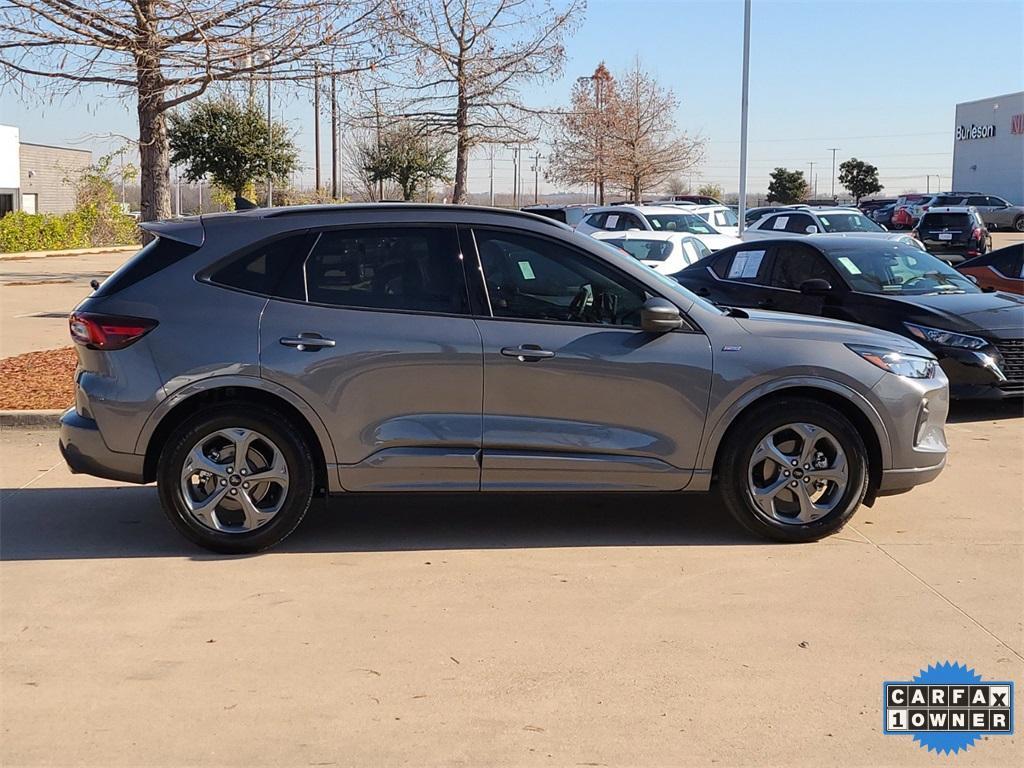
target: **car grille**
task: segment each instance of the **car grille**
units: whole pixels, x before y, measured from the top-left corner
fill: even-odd
[[[996,341],[996,346],[1003,360],[1002,370],[1009,382],[1024,382],[1024,339],[1013,339]]]

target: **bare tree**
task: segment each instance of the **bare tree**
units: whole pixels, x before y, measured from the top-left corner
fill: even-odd
[[[589,78],[579,78],[573,87],[570,109],[556,117],[550,158],[546,176],[551,181],[576,186],[594,183],[594,201],[604,204],[604,186],[610,164],[611,143],[606,141],[611,121],[615,119],[614,106],[617,102],[615,80],[602,62]]]
[[[692,138],[676,131],[674,115],[679,103],[673,92],[663,87],[636,62],[619,82],[614,102],[610,104],[616,119],[609,121],[610,165],[607,178],[637,201],[641,200],[643,192],[659,186],[672,176],[694,168],[703,160],[705,144],[702,138]]]
[[[562,0],[559,8],[552,7],[551,0],[434,0],[428,3],[414,3],[392,0],[398,33],[413,57],[411,84],[391,83],[408,93],[412,107],[404,115],[432,125],[443,126],[455,134],[456,160],[453,202],[464,203],[467,195],[467,172],[470,149],[477,143],[529,141],[534,137],[522,122],[528,112],[516,87],[527,81],[553,78],[559,73],[565,57],[562,39],[575,25],[585,5],[584,0]]]
[[[393,181],[384,181],[382,186],[376,177],[368,168],[377,151],[377,137],[372,129],[358,128],[347,133],[346,149],[342,159],[342,171],[345,181],[346,190],[351,199],[359,201],[377,202],[382,199],[396,199],[400,194],[398,185]],[[380,194],[383,186],[383,195]]]
[[[60,96],[72,94],[86,84],[113,88],[121,98],[134,97],[138,113],[142,220],[150,220],[170,216],[169,162],[166,115],[173,108],[203,94],[214,82],[250,79],[300,80],[314,77],[314,65],[319,63],[321,74],[345,74],[373,67],[384,53],[381,18],[389,0],[186,0],[91,0],[82,3],[65,0],[5,0],[0,9],[0,68],[5,83],[21,84],[27,92],[41,80]]]
[[[681,175],[675,174],[668,179],[665,186],[666,192],[670,195],[679,195],[690,194],[691,188],[689,182]]]

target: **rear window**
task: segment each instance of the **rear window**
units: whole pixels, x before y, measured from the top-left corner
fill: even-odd
[[[965,213],[926,213],[920,226],[923,229],[942,229],[946,228],[957,229],[970,229],[972,224],[969,214]]]
[[[100,286],[92,295],[98,298],[108,296],[125,289],[176,263],[183,258],[198,250],[196,246],[184,244],[173,240],[157,238],[146,245],[112,274],[102,282]]]
[[[640,261],[665,261],[671,254],[674,246],[671,242],[659,240],[622,240],[615,243],[619,247]]]
[[[316,238],[314,234],[303,232],[260,243],[231,258],[227,264],[216,268],[211,274],[209,279],[216,284],[262,295],[296,299],[305,299],[305,289],[303,284],[302,265]]]

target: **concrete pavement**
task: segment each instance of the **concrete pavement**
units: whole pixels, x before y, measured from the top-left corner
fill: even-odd
[[[840,535],[811,546],[778,546],[750,540],[728,522],[712,499],[671,496],[609,496],[572,500],[524,498],[386,498],[338,501],[315,510],[283,548],[257,557],[225,558],[204,553],[180,539],[160,513],[155,490],[70,475],[57,456],[54,431],[6,431],[0,438],[0,551],[1,765],[388,765],[525,766],[808,765],[1021,765],[1020,707],[1015,737],[989,737],[955,758],[936,758],[905,737],[881,736],[881,682],[911,677],[928,663],[959,659],[988,677],[1024,681],[1024,447],[1018,406],[957,410],[948,469],[935,483],[862,510]]]

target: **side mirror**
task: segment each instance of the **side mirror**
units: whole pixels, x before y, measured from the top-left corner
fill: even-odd
[[[978,280],[977,279],[974,275],[967,273],[961,273],[962,275],[963,276],[976,285],[978,284]]]
[[[809,225],[805,228],[805,232],[808,234],[815,234],[818,232],[818,228],[814,225]]]
[[[663,298],[654,297],[647,300],[641,309],[641,326],[644,331],[655,333],[663,333],[682,327],[683,323],[678,307]]]
[[[813,278],[805,281],[800,285],[799,289],[802,294],[810,296],[822,296],[832,292],[832,286],[827,280],[819,278]]]

